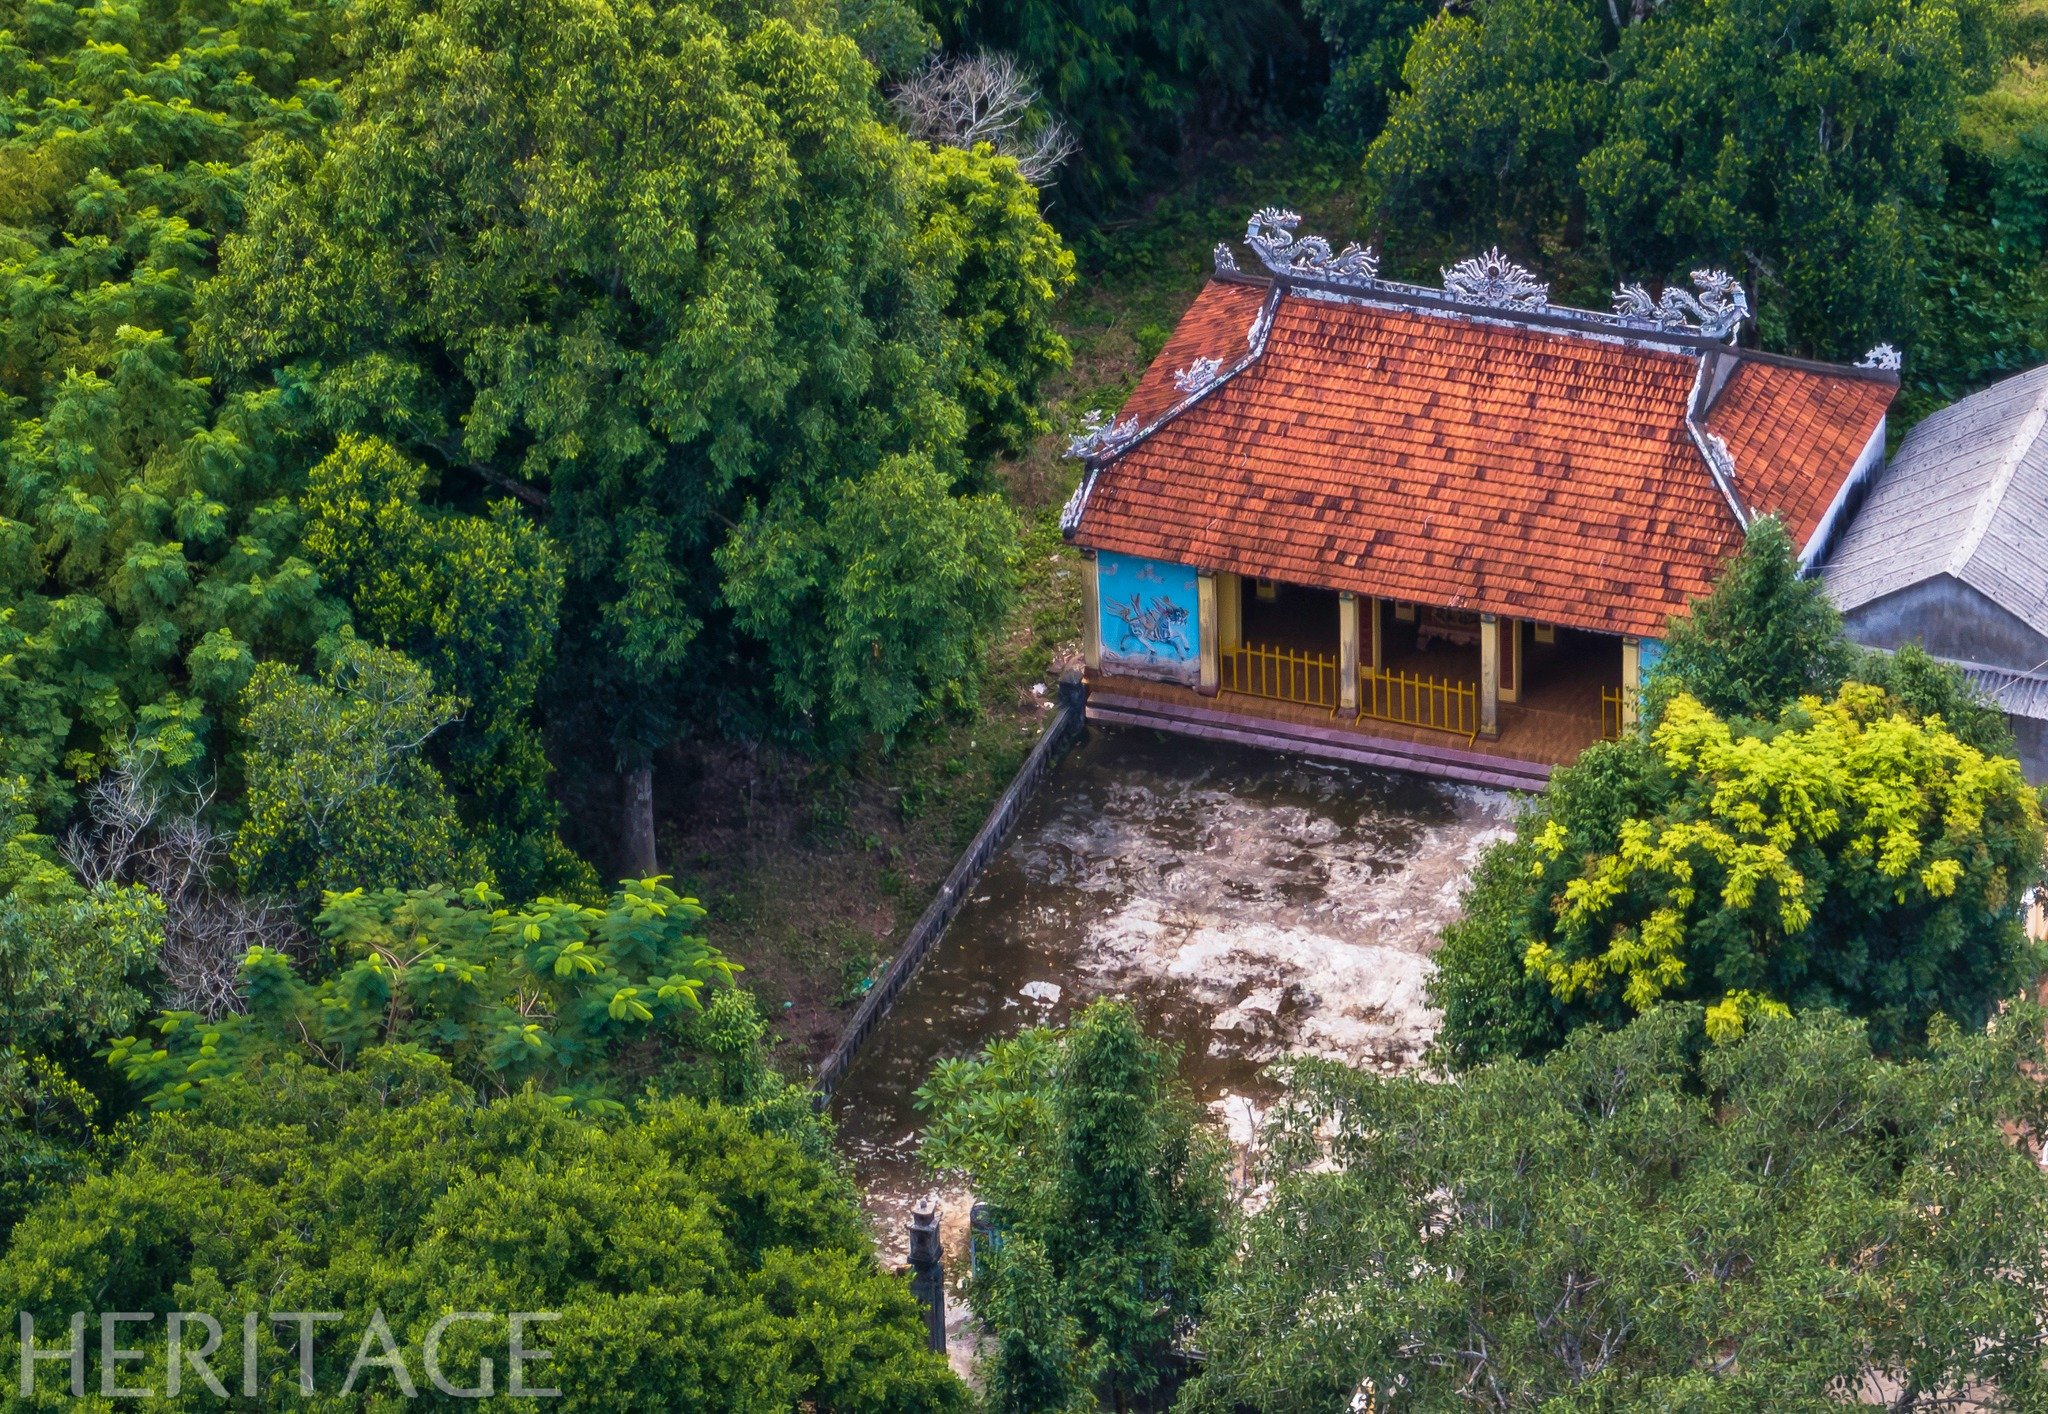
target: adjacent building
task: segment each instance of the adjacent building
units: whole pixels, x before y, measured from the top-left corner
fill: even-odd
[[[1606,313],[1551,304],[1546,283],[1494,251],[1444,270],[1440,289],[1380,279],[1374,252],[1296,236],[1297,216],[1267,209],[1246,230],[1255,269],[1218,246],[1215,271],[1113,422],[1097,419],[1069,449],[1085,466],[1062,527],[1087,560],[1083,633],[1093,715],[1508,784],[1536,784],[1592,741],[1622,729],[1669,619],[1706,591],[1756,515],[1779,514],[1813,566],[1830,559],[1850,508],[1883,464],[1886,412],[1896,393],[1898,358],[1881,348],[1855,368],[1766,355],[1733,344],[1749,309],[1741,286],[1717,271],[1694,272],[1694,289],[1623,287]]]
[[[1910,430],[1854,515],[1823,573],[1854,640],[1890,650],[1912,641],[1957,666],[2008,713],[2030,780],[2048,783],[2048,556],[2043,550],[2048,529],[2048,367],[2009,378],[1928,417]]]

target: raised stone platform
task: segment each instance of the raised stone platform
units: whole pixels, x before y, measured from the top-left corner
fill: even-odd
[[[1105,686],[1093,686],[1088,693],[1085,716],[1090,722],[1148,728],[1215,741],[1236,743],[1495,788],[1536,792],[1548,786],[1552,765],[1452,746],[1375,735],[1368,727],[1334,724],[1327,726],[1247,715],[1206,705],[1121,693]]]

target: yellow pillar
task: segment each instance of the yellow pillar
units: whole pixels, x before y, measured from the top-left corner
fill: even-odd
[[[1370,617],[1368,645],[1369,655],[1368,666],[1372,675],[1377,676],[1383,669],[1383,653],[1381,619],[1382,615],[1382,600],[1376,596],[1369,599],[1368,613]]]
[[[1217,694],[1219,681],[1218,638],[1218,595],[1215,575],[1210,572],[1198,572],[1198,605],[1199,661],[1198,692],[1208,697]]]
[[[1101,668],[1101,644],[1099,562],[1094,551],[1083,551],[1082,615],[1081,636],[1084,664],[1089,671],[1099,672]]]
[[[1219,644],[1222,654],[1232,654],[1242,643],[1242,579],[1234,573],[1219,572],[1217,576]]]
[[[1497,738],[1499,733],[1500,643],[1500,624],[1496,614],[1481,614],[1480,634],[1481,679],[1480,684],[1480,734],[1489,738]]]
[[[1641,672],[1640,661],[1640,639],[1633,637],[1623,637],[1621,650],[1622,656],[1620,722],[1624,732],[1636,724]]]
[[[1350,591],[1341,591],[1338,596],[1340,641],[1339,667],[1339,715],[1347,719],[1355,718],[1358,712],[1360,644],[1359,629],[1359,606],[1357,596]]]

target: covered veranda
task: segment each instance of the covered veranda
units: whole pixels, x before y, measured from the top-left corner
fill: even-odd
[[[1193,691],[1215,698],[1215,707],[1248,716],[1304,724],[1349,724],[1379,737],[1419,742],[1454,741],[1470,750],[1552,765],[1567,763],[1592,742],[1617,736],[1631,719],[1642,654],[1637,640],[1504,615],[1489,615],[1218,573],[1199,576],[1201,673]],[[1096,679],[1148,697],[1187,695],[1187,686],[1133,685],[1091,665]]]

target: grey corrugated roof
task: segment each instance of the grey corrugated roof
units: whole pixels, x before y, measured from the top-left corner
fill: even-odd
[[[1965,677],[2008,715],[2048,720],[2048,674],[2018,671],[1967,663],[1957,663]]]
[[[2038,631],[2048,635],[2048,556],[2048,438],[2041,435],[2048,418],[2048,365],[2008,379],[1928,417],[1909,433],[1851,524],[1824,576],[1831,594],[1845,612],[1944,572],[1967,583]]]

